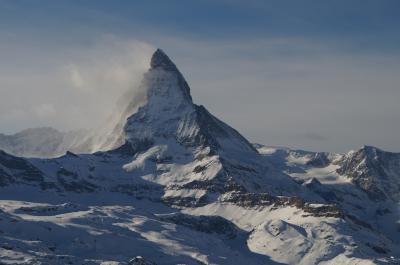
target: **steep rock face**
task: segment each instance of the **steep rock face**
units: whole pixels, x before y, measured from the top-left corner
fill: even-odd
[[[244,152],[257,153],[250,143],[235,130],[213,116],[202,106],[198,106],[193,104],[190,92],[190,88],[182,75],[174,64],[163,51],[157,50],[154,54],[151,60],[151,69],[145,74],[142,86],[146,86],[147,94],[147,103],[128,119],[125,129],[127,136],[127,140],[132,143],[141,142],[161,142],[167,139],[174,139],[179,143],[191,147],[210,147],[214,152],[234,148],[240,152]]]
[[[368,193],[371,198],[375,200],[380,200],[391,199],[395,201],[400,201],[400,154],[396,153],[386,152],[374,147],[369,146],[365,146],[357,151],[352,151],[345,155],[339,163],[340,167],[337,172],[350,178],[352,182]]]

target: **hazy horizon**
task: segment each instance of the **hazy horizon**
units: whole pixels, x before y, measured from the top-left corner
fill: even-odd
[[[183,5],[181,1],[158,2],[158,8],[146,3],[98,1],[40,1],[40,5],[30,1],[14,1],[2,0],[0,4],[0,133],[12,134],[26,128],[50,126],[63,131],[97,126],[110,114],[121,95],[136,87],[147,68],[149,57],[156,48],[162,48],[176,64],[190,85],[194,102],[207,108],[212,113],[236,129],[252,142],[268,145],[319,151],[345,152],[367,144],[391,151],[400,151],[398,136],[400,129],[400,88],[400,57],[398,24],[400,20],[396,13],[400,5],[397,1],[338,1],[334,3],[322,1],[304,1],[300,4],[286,1],[205,1]]]

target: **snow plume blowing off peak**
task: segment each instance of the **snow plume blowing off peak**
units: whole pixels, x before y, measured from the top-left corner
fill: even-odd
[[[127,141],[135,145],[143,143],[166,141],[168,139],[175,139],[180,144],[194,146],[208,146],[214,150],[236,149],[256,153],[256,151],[248,141],[232,128],[210,114],[204,107],[193,104],[189,86],[185,79],[176,66],[171,60],[161,49],[157,49],[150,58],[150,67],[144,75],[139,85],[126,92],[121,98],[114,110],[113,114],[100,126],[95,130],[73,133],[50,132],[53,140],[51,146],[45,145],[35,146],[36,142],[43,143],[43,141],[35,141],[35,134],[31,133],[23,137],[17,137],[0,135],[0,148],[12,154],[20,156],[55,157],[63,154],[67,151],[78,153],[92,153],[98,151],[105,151],[117,148]],[[39,135],[43,135],[42,131]]]
[[[105,150],[114,146],[117,140],[113,131],[124,116],[128,105],[132,106],[131,111],[145,99],[146,91],[141,90],[140,82],[145,72],[149,69],[149,61],[156,48],[148,43],[130,39],[123,39],[112,36],[103,36],[89,46],[82,46],[72,49],[66,58],[62,57],[52,61],[51,65],[46,64],[47,74],[42,76],[38,79],[30,79],[30,75],[23,75],[19,78],[27,82],[7,93],[8,101],[2,103],[2,114],[0,120],[3,129],[0,131],[0,149],[17,156],[50,158],[62,155],[68,150],[78,153],[93,152],[99,150]],[[10,135],[1,134],[3,132],[13,133],[23,127],[32,129],[26,130]],[[37,65],[44,65],[43,61],[37,60]],[[12,124],[4,117],[12,117]],[[14,110],[18,110],[19,115],[12,115]],[[26,95],[15,100],[14,96]]]
[[[146,109],[147,113],[151,113],[156,119],[151,122],[156,122],[155,120],[162,120],[162,116],[173,117],[176,110],[174,106],[192,105],[192,99],[190,95],[190,90],[188,85],[175,65],[161,49],[157,49],[152,56],[150,62],[150,69],[145,73],[141,82],[138,88],[134,89],[135,94],[125,94],[123,100],[127,98],[130,100],[122,104],[123,108],[110,117],[109,121],[93,135],[90,135],[84,144],[79,147],[83,151],[90,152],[111,150],[124,144],[126,139],[127,121],[132,115],[136,117]],[[149,131],[137,129],[138,135],[145,137],[149,136]],[[139,109],[139,114],[135,114]],[[141,128],[139,124],[136,128]]]

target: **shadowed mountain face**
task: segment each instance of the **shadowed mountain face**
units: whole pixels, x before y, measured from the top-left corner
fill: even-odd
[[[369,146],[365,146],[356,152],[350,152],[344,156],[340,164],[342,166],[338,169],[338,173],[349,176],[353,182],[367,192],[370,198],[378,201],[387,199],[391,199],[395,201],[400,201],[400,154],[396,153],[386,152],[374,147]]]
[[[65,152],[58,158],[23,158],[0,151],[0,244],[4,251],[0,251],[0,261],[12,264],[22,260],[28,264],[301,264],[388,264],[399,261],[400,238],[398,205],[399,201],[399,155],[368,147],[345,155],[276,148],[251,144],[235,130],[209,113],[204,107],[193,104],[189,86],[176,66],[161,49],[152,55],[149,69],[144,75],[140,90],[145,91],[144,100],[133,99],[111,124],[93,134],[69,135],[47,128],[29,130],[13,136],[0,136],[0,146],[15,153],[52,157]]]

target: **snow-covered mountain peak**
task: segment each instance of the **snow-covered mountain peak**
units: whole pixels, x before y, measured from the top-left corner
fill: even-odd
[[[363,154],[365,156],[369,158],[373,158],[377,156],[378,154],[379,153],[383,151],[373,146],[364,145],[361,149],[358,150],[358,153]]]
[[[199,147],[202,149],[207,147],[216,152],[216,150],[234,149],[240,152],[247,152],[258,153],[251,144],[235,130],[213,116],[202,106],[198,106],[193,104],[188,84],[176,66],[162,50],[156,50],[151,59],[150,68],[144,75],[142,83],[142,89],[147,91],[147,101],[138,111],[128,118],[125,128],[126,137],[127,141],[135,145],[146,143],[156,144],[159,143],[164,144],[167,139],[175,141],[179,144],[188,147]]]
[[[369,196],[375,200],[384,200],[390,198],[396,201],[400,198],[400,180],[399,176],[400,164],[400,154],[384,151],[372,146],[363,146],[362,148],[356,151],[352,151],[346,154],[339,163],[338,173],[348,176],[352,181],[354,183],[359,186],[369,194]]]

